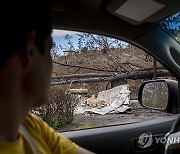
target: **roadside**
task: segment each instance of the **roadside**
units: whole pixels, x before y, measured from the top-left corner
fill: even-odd
[[[133,100],[132,102],[131,100],[131,110],[129,110],[123,113],[115,114],[97,115],[99,114],[81,114],[75,115],[75,117],[74,121],[70,124],[64,126],[57,131],[63,132],[66,131],[83,129],[90,128],[107,126],[114,125],[124,124],[137,122],[154,119],[160,118],[164,116],[171,116],[171,114],[160,111],[145,108],[140,105],[137,100]]]

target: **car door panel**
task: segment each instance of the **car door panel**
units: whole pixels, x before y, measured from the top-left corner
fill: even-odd
[[[137,142],[135,142],[142,133],[151,132],[153,135],[162,137],[168,132],[169,132],[172,125],[174,121],[177,117],[177,115],[172,115],[174,116],[159,118],[160,119],[150,120],[146,121],[137,123],[129,124],[114,126],[97,128],[82,130],[67,132],[61,133],[64,135],[69,138],[73,141],[81,146],[90,150],[96,153],[104,153],[102,154],[111,153],[143,153],[163,153],[163,149],[164,149],[163,145],[155,145],[154,147],[147,149],[139,149],[137,146]]]

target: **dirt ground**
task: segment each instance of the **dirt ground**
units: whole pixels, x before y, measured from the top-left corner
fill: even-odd
[[[166,113],[162,111],[159,111],[145,108],[141,106],[138,102],[139,101],[134,100],[131,104],[131,110],[124,112],[126,113],[116,114],[108,114],[104,115],[92,114],[83,114],[75,115],[75,119],[74,120],[71,124],[67,125],[66,125],[59,130],[60,132],[72,130],[76,130],[90,128],[107,126],[114,125],[124,124],[138,122],[147,120],[160,118],[164,116],[171,116],[171,114]]]

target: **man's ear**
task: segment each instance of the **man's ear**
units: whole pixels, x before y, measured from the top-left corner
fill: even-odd
[[[35,47],[35,43],[33,42],[35,42],[35,38],[36,36],[35,31],[30,31],[27,37],[25,47],[24,46],[22,53],[21,51],[21,56],[22,66],[24,69],[28,69],[31,65],[34,58]]]

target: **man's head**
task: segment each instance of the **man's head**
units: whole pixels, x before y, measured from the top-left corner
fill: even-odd
[[[1,39],[0,60],[0,67],[1,79],[8,82],[3,84],[7,84],[11,83],[12,87],[17,89],[17,91],[22,91],[24,102],[28,98],[33,104],[30,105],[33,106],[45,103],[50,82],[51,68],[52,63],[50,53],[51,46],[52,44],[51,39],[51,35],[52,27],[51,22],[50,3],[46,0],[26,0],[22,1],[18,0],[12,0],[4,2],[6,3],[2,6],[5,8],[5,12],[0,12],[2,27]],[[3,83],[0,81],[2,86]]]
[[[51,34],[52,27],[51,23],[50,4],[47,0],[27,0],[23,1],[19,0],[13,1],[15,0],[12,0],[8,1],[4,1],[1,10],[5,10],[0,13],[1,19],[1,37],[3,41],[2,43],[6,50],[4,53],[1,49],[0,56],[0,67],[2,68],[6,60],[16,52],[18,52],[24,48],[27,40],[28,33],[33,30],[37,33],[36,34],[35,42],[39,50],[43,53],[43,51],[44,41],[47,36]]]

